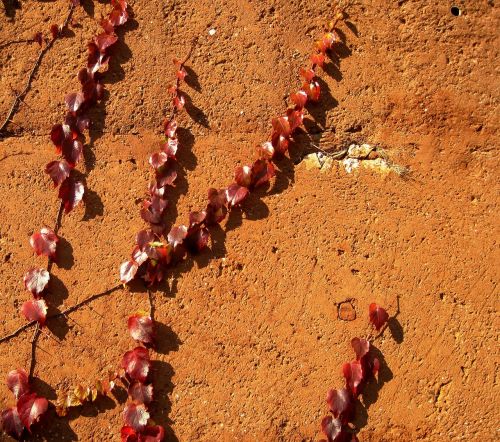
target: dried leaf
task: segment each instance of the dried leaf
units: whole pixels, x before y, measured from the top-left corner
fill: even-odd
[[[14,395],[17,400],[22,396],[30,391],[29,381],[27,372],[22,369],[17,369],[9,372],[7,376],[7,385]]]
[[[43,255],[51,258],[55,258],[56,254],[56,249],[57,243],[59,239],[53,230],[49,228],[45,227],[40,230],[40,231],[33,234],[30,238],[30,244],[38,256]]]
[[[50,276],[49,272],[45,269],[41,268],[33,268],[26,273],[23,279],[24,284],[27,290],[29,290],[37,298],[43,291],[49,282]]]
[[[371,303],[369,307],[369,319],[372,324],[376,329],[378,331],[388,322],[389,316],[386,310],[375,303]]]

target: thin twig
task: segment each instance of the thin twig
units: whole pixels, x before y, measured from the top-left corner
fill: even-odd
[[[0,138],[7,127],[12,122],[12,118],[16,112],[18,108],[20,103],[24,98],[30,89],[31,88],[31,84],[37,72],[46,53],[50,50],[57,38],[55,39],[51,39],[45,47],[41,49],[37,58],[31,70],[24,88],[16,97],[3,123],[0,127]],[[75,6],[73,2],[72,2],[69,8],[68,14],[63,24],[61,32],[67,27],[71,19]]]
[[[29,378],[32,379],[34,375],[34,372],[36,364],[36,350],[37,342],[41,332],[40,326],[38,322],[37,323],[33,337],[31,341],[31,360],[30,365]]]
[[[7,47],[15,44],[28,43],[33,43],[36,41],[32,39],[22,39],[20,40],[16,40],[7,42],[0,44],[0,49],[3,49]]]
[[[153,321],[154,321],[155,309],[153,294],[152,294],[151,290],[148,289],[148,296],[150,307],[150,316]]]
[[[62,316],[66,316],[71,313],[88,304],[95,300],[112,293],[121,288],[123,284],[119,284],[103,292],[89,296],[79,303],[60,312],[47,316],[46,320],[48,321],[52,319],[58,318]],[[36,325],[38,325],[38,321],[32,321],[25,324],[9,334],[0,338],[0,344],[9,341],[15,337],[16,337],[22,332]]]

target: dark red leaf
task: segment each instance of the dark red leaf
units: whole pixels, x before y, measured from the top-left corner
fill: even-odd
[[[287,138],[291,133],[292,130],[290,124],[289,120],[287,116],[281,116],[283,117],[274,118],[272,121],[272,125],[274,130],[277,134],[282,135]]]
[[[237,184],[241,186],[248,187],[251,185],[252,179],[252,174],[251,170],[252,170],[250,166],[238,166],[235,170],[235,180]]]
[[[116,35],[112,34],[104,33],[102,33],[94,37],[94,42],[98,49],[102,54],[106,52],[107,49],[118,41],[118,37]]]
[[[61,28],[61,27],[55,24],[52,24],[50,27],[50,31],[53,39],[54,39],[58,38],[62,29]]]
[[[27,301],[22,305],[21,310],[22,313],[28,321],[35,321],[39,322],[39,324],[43,326],[46,320],[47,306],[43,299],[35,299],[33,300]]]
[[[343,374],[345,378],[346,382],[346,388],[348,388],[355,398],[359,392],[358,390],[360,385],[363,380],[363,374],[362,365],[358,360],[343,364]]]
[[[372,324],[376,329],[378,331],[388,322],[389,316],[386,310],[375,303],[371,303],[369,307],[369,319]]]
[[[167,237],[169,244],[174,248],[182,244],[187,235],[187,227],[183,225],[181,225],[177,227],[173,227],[170,231]]]
[[[142,230],[137,233],[135,240],[136,240],[136,244],[143,250],[151,242],[155,240],[155,236],[151,231],[147,230]]]
[[[226,203],[226,198],[225,189],[217,190],[211,187],[208,191],[208,202],[206,210],[206,218],[205,223],[208,225],[213,225],[221,222],[225,217],[227,212]]]
[[[80,92],[76,92],[78,93],[71,93],[67,95],[66,94],[65,101],[66,105],[69,111],[73,113],[76,113],[80,108],[85,101],[84,93]]]
[[[148,350],[142,347],[137,347],[133,350],[129,351],[124,354],[122,361],[122,368],[124,368],[127,374],[131,379],[144,383],[149,373],[150,367],[149,353]]]
[[[83,146],[81,142],[77,139],[73,140],[66,138],[62,144],[62,154],[64,158],[67,162],[69,166],[73,168],[77,164],[80,159],[82,155],[83,150]]]
[[[54,144],[56,147],[60,147],[62,144],[66,136],[65,132],[62,125],[61,124],[57,124],[52,127],[51,132],[51,139]]]
[[[274,156],[275,150],[274,146],[271,142],[267,141],[258,146],[258,154],[260,158],[264,160],[268,160],[272,158]]]
[[[256,187],[268,183],[273,176],[274,178],[275,172],[274,167],[271,162],[266,160],[260,159],[255,161],[252,167],[253,186]]]
[[[50,228],[44,227],[40,231],[33,234],[30,238],[30,244],[38,256],[43,255],[51,258],[55,258],[56,254],[56,249],[57,243],[59,239],[55,233]]]
[[[324,434],[327,436],[328,442],[332,442],[336,441],[338,436],[341,434],[342,428],[342,424],[340,419],[336,419],[331,416],[327,416],[323,418],[321,424],[321,428]]]
[[[288,138],[275,132],[273,132],[271,141],[273,146],[274,150],[280,154],[285,154],[288,149],[289,145],[289,141]]]
[[[45,171],[50,177],[54,183],[54,187],[56,187],[62,183],[69,175],[71,169],[69,165],[64,159],[60,161],[55,161],[49,162],[46,166]]]
[[[17,369],[9,372],[7,376],[7,385],[17,399],[18,399],[22,396],[30,391],[28,375],[25,370],[21,369]]]
[[[233,207],[238,205],[248,196],[249,192],[248,188],[241,186],[236,183],[232,183],[226,190],[226,198],[230,207]]]
[[[206,218],[206,213],[205,211],[201,211],[199,212],[190,212],[189,217],[189,227],[191,228],[195,226],[197,226],[204,222]]]
[[[128,317],[128,329],[132,338],[144,344],[152,344],[154,341],[154,324],[151,317],[149,315],[141,313],[137,313]]]
[[[65,213],[71,212],[79,203],[82,200],[84,192],[84,187],[83,183],[79,181],[75,181],[69,176],[61,185],[58,196],[63,201]]]
[[[18,411],[16,407],[13,407],[8,409],[1,412],[1,427],[4,432],[11,436],[15,438],[20,439],[24,429],[24,426],[21,421]]]
[[[124,284],[128,283],[129,282],[134,278],[139,266],[137,262],[130,260],[132,261],[127,261],[121,264],[120,269],[120,281]]]
[[[327,394],[327,402],[335,418],[340,418],[342,422],[346,422],[351,420],[353,408],[353,399],[351,393],[345,388],[334,390],[329,390]]]
[[[184,244],[191,253],[195,254],[201,251],[207,247],[209,238],[209,233],[208,229],[204,227],[195,226],[188,229],[188,235],[184,241]]]
[[[147,405],[152,402],[153,398],[153,385],[151,384],[146,385],[140,382],[136,381],[129,386],[128,391],[129,396],[134,402]]]
[[[40,268],[33,268],[26,273],[23,279],[24,284],[27,290],[29,290],[37,298],[43,291],[48,283],[50,278],[50,274],[46,269]]]
[[[370,346],[369,342],[367,340],[358,338],[359,337],[356,337],[351,340],[351,344],[353,348],[356,355],[356,357],[358,361],[362,359],[369,352]]]
[[[18,400],[17,405],[17,410],[19,414],[21,421],[26,428],[30,431],[31,426],[38,421],[41,416],[45,413],[48,407],[48,402],[45,398],[37,396],[35,392],[31,394],[27,394],[23,396]]]
[[[139,266],[148,260],[148,253],[142,250],[139,246],[135,246],[132,252],[132,260]]]
[[[162,442],[165,436],[164,428],[161,426],[157,425],[155,426],[148,426],[144,428],[141,434],[140,438],[140,442]]]
[[[129,403],[125,408],[123,414],[124,421],[126,425],[132,427],[135,431],[139,432],[144,429],[147,424],[148,420],[150,416],[144,404],[139,404]]]

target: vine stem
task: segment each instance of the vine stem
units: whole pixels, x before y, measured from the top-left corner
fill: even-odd
[[[31,70],[27,80],[24,88],[16,97],[3,123],[0,127],[0,138],[11,121],[19,106],[30,89],[33,80],[38,70],[45,55],[52,47],[57,38],[53,38],[45,47],[41,49],[37,58]],[[75,8],[75,4],[71,1],[68,14],[64,22],[62,27],[61,32],[66,29],[70,21]]]

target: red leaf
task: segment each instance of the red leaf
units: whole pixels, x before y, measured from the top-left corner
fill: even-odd
[[[146,409],[145,405],[142,404],[138,405],[131,403],[124,408],[123,417],[126,425],[131,427],[136,431],[140,432],[147,424],[147,422],[150,416]]]
[[[282,135],[287,138],[291,133],[292,130],[290,124],[289,120],[287,116],[281,116],[283,117],[274,118],[272,121],[272,125],[274,130],[277,134]]]
[[[135,246],[132,252],[132,261],[133,261],[139,266],[148,260],[148,253],[145,252],[141,250],[139,246]]]
[[[37,397],[36,392],[31,394],[27,394],[23,396],[18,400],[17,405],[17,410],[19,414],[21,421],[26,428],[30,431],[31,425],[38,421],[38,420],[46,411],[48,407],[48,402],[45,398],[41,397]]]
[[[360,362],[361,361],[356,361],[358,360],[343,364],[343,374],[345,378],[346,382],[346,388],[348,388],[355,397],[358,395],[358,388],[361,383],[363,379],[363,372],[362,367]]]
[[[148,426],[144,428],[140,437],[140,442],[159,442],[163,441],[165,435],[164,428],[161,426],[158,425],[154,426]]]
[[[67,95],[66,94],[65,101],[66,105],[69,111],[73,113],[76,113],[80,108],[85,101],[84,93],[80,92],[76,92],[78,93],[71,93]]]
[[[0,416],[1,427],[4,432],[11,436],[15,438],[20,439],[24,429],[24,426],[21,421],[18,411],[16,407],[13,407],[3,411]]]
[[[238,166],[235,170],[235,180],[237,184],[241,186],[248,187],[251,185],[252,179],[252,174],[251,170],[252,170],[250,166]]]
[[[145,404],[147,405],[152,402],[153,398],[153,384],[146,385],[140,382],[134,382],[129,386],[128,390],[128,394],[131,399],[137,403],[141,404]]]
[[[209,238],[209,233],[208,229],[204,227],[195,226],[188,229],[188,235],[184,241],[184,244],[189,251],[194,254],[199,252],[207,247]]]
[[[138,267],[138,263],[134,261],[127,261],[123,263],[122,263],[120,267],[120,281],[124,284],[128,283],[129,282],[134,278],[136,273],[137,273]]]
[[[7,376],[7,385],[17,399],[18,399],[22,396],[30,391],[28,376],[25,370],[21,369],[17,369],[9,372]]]
[[[51,139],[55,146],[57,147],[61,146],[66,136],[63,126],[63,125],[59,124],[52,126],[51,133]]]
[[[306,92],[302,90],[300,90],[296,93],[291,95],[290,97],[292,101],[297,107],[301,109],[304,108],[304,107],[307,102],[308,97]]]
[[[61,148],[63,157],[68,163],[68,165],[73,169],[80,159],[82,155],[83,151],[83,145],[80,141],[76,139],[72,140],[73,139],[66,138],[63,142]]]
[[[273,132],[271,141],[274,148],[277,153],[284,154],[288,149],[289,143],[288,138],[276,132]]]
[[[227,212],[226,203],[226,198],[225,189],[217,190],[211,187],[208,191],[208,202],[206,210],[206,219],[205,221],[206,225],[213,225],[221,222],[225,217]]]
[[[173,99],[173,106],[179,111],[180,111],[184,108],[185,104],[185,99],[183,95],[177,94]]]
[[[351,340],[351,344],[353,348],[356,355],[356,357],[358,361],[362,359],[369,352],[370,346],[369,342],[367,340],[358,338],[359,337],[356,337]]]
[[[300,68],[300,75],[304,78],[306,82],[311,82],[312,80],[315,76],[315,71],[312,69],[310,69]]]
[[[226,190],[226,198],[230,207],[233,207],[238,205],[248,196],[249,192],[248,188],[241,186],[236,183],[232,183]]]
[[[372,324],[376,329],[378,331],[388,322],[389,316],[386,310],[375,303],[371,303],[369,307],[369,319]]]
[[[175,158],[175,156],[177,152],[178,146],[178,139],[174,138],[169,138],[162,148],[162,151],[166,153],[169,158]]]
[[[187,235],[187,227],[183,225],[181,225],[177,227],[173,227],[170,231],[167,237],[169,244],[174,248],[182,244]]]
[[[156,152],[151,155],[149,159],[149,164],[155,169],[157,169],[162,166],[167,162],[169,157],[168,156],[166,152],[160,151],[161,152]]]
[[[274,167],[271,162],[266,160],[260,159],[256,160],[252,166],[253,186],[257,187],[264,184],[268,183],[273,176],[274,178],[275,172]]]
[[[49,228],[44,227],[40,231],[33,234],[30,238],[30,244],[33,248],[35,252],[38,256],[43,255],[51,258],[55,258],[56,254],[56,249],[57,243],[59,239],[55,233]]]
[[[342,425],[340,419],[335,419],[331,416],[327,416],[323,418],[321,424],[321,428],[324,434],[327,436],[328,442],[336,441],[337,437],[341,434],[342,429]]]
[[[46,320],[47,306],[43,299],[33,300],[27,301],[21,306],[21,311],[28,321],[38,321],[41,326],[43,326]]]
[[[127,3],[123,0],[118,1],[114,0],[112,2],[114,8],[110,14],[109,18],[109,22],[114,26],[118,26],[123,24],[127,22],[128,18],[128,14],[126,10],[127,8]]]
[[[303,121],[304,113],[303,109],[299,110],[289,109],[287,111],[287,115],[291,131],[292,132],[301,125]]]
[[[335,418],[340,418],[344,422],[350,421],[352,416],[353,406],[353,401],[352,396],[346,388],[334,390],[329,390],[327,394],[327,402]]]
[[[118,41],[118,37],[116,35],[112,34],[104,33],[102,33],[94,37],[94,42],[100,52],[103,54],[105,53],[107,49]]]
[[[258,148],[258,153],[260,158],[264,160],[270,159],[274,156],[275,150],[274,145],[270,142],[269,141],[262,143]]]
[[[128,329],[130,333],[132,338],[144,344],[152,344],[154,341],[154,324],[151,317],[147,315],[139,313],[137,313],[128,317]]]
[[[138,436],[136,432],[132,427],[128,426],[123,426],[121,430],[121,442],[138,442]]]
[[[175,138],[175,136],[177,129],[177,122],[175,119],[169,120],[167,119],[164,124],[164,129],[165,133],[168,138]]]
[[[135,239],[137,244],[140,248],[142,250],[152,242],[155,240],[155,236],[151,231],[147,230],[143,230],[138,232]]]
[[[50,276],[49,272],[42,268],[33,268],[26,273],[23,279],[24,284],[27,290],[29,290],[37,298],[43,291],[48,283]]]
[[[204,222],[206,218],[206,213],[205,211],[201,211],[199,212],[190,212],[189,217],[189,227],[191,228],[195,226],[197,226]]]
[[[68,163],[64,160],[60,161],[55,161],[49,162],[46,166],[45,171],[50,177],[54,183],[54,187],[56,187],[62,183],[69,175],[71,169]]]
[[[150,367],[149,354],[148,350],[142,347],[137,347],[133,350],[129,351],[124,354],[122,361],[122,368],[124,368],[127,374],[132,380],[136,380],[140,382],[145,382],[149,372]]]
[[[320,53],[318,54],[313,54],[311,57],[311,62],[315,65],[320,66],[318,67],[323,67],[325,59],[325,57],[324,53]]]
[[[318,82],[314,81],[310,82],[308,82],[304,83],[303,88],[307,94],[309,98],[313,101],[318,101],[320,97],[320,86]]]
[[[58,196],[63,201],[65,213],[71,212],[79,203],[82,200],[84,192],[84,187],[83,183],[79,181],[75,181],[69,176],[62,184],[59,190]]]
[[[59,36],[61,31],[61,27],[55,24],[52,24],[50,27],[50,31],[54,40]]]
[[[182,67],[176,73],[177,78],[181,81],[183,81],[185,78],[187,74],[186,70]]]

